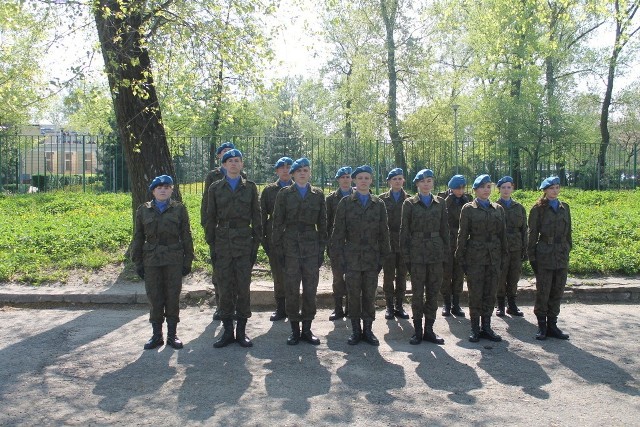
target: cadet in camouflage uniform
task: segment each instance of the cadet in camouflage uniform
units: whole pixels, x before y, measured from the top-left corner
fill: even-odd
[[[342,259],[346,264],[342,267],[346,272],[346,281],[349,294],[349,310],[352,326],[352,333],[347,344],[356,345],[361,339],[373,345],[380,345],[372,330],[372,324],[375,317],[375,300],[378,278],[384,258],[391,253],[385,204],[379,198],[369,192],[373,179],[373,170],[369,165],[363,165],[355,169],[352,175],[356,185],[356,191],[353,195],[343,198],[338,204],[331,241],[331,251],[333,259]]]
[[[390,190],[378,196],[385,204],[387,215],[390,234],[391,254],[383,260],[383,290],[385,294],[386,306],[385,319],[392,319],[396,316],[401,319],[409,319],[410,316],[406,312],[403,307],[403,301],[406,290],[406,281],[407,271],[400,247],[400,227],[403,203],[409,196],[403,188],[405,182],[404,173],[401,168],[394,168],[387,174],[387,182],[390,188]]]
[[[151,339],[144,345],[144,349],[153,349],[163,344],[162,324],[166,318],[168,327],[167,345],[179,350],[183,345],[176,333],[179,316],[179,298],[182,286],[182,277],[190,273],[194,255],[194,251],[188,212],[183,204],[172,199],[173,181],[170,176],[162,175],[154,178],[148,189],[153,195],[153,200],[140,205],[136,211],[134,236],[131,249],[132,260],[136,265],[137,273],[145,282],[145,290],[151,305],[150,316],[153,332]]]
[[[489,197],[491,193],[492,185],[490,176],[485,174],[477,177],[472,185],[477,198],[463,206],[460,217],[460,224],[457,243],[456,257],[463,266],[467,280],[469,295],[469,307],[472,332],[469,338],[470,342],[478,342],[480,338],[486,338],[492,341],[501,341],[501,337],[491,329],[491,318],[495,302],[498,277],[500,273],[502,259],[507,256],[507,246],[504,209],[498,204],[490,202]],[[480,328],[480,316],[482,320],[482,328]]]
[[[332,276],[332,288],[335,308],[329,317],[329,321],[341,320],[348,315],[348,299],[345,278],[345,273],[342,269],[344,260],[333,256],[329,247],[327,251],[331,264]],[[342,198],[353,194],[351,174],[353,172],[351,167],[345,166],[338,169],[334,178],[338,181],[338,189],[328,195],[326,199],[327,219],[327,228],[328,236],[330,236],[333,230],[334,220],[338,204]],[[347,296],[346,301],[343,308],[343,298]]]
[[[407,199],[403,202],[400,235],[400,246],[403,252],[403,258],[406,262],[411,275],[412,285],[412,308],[415,333],[411,339],[410,344],[418,344],[423,340],[443,345],[445,341],[434,333],[433,328],[438,306],[437,297],[441,286],[443,275],[443,265],[445,256],[449,254],[449,231],[446,208],[444,199],[431,193],[435,183],[433,171],[428,169],[423,169],[417,173],[413,181],[418,190],[418,194]],[[423,314],[425,319],[423,330],[422,322]]]
[[[274,295],[276,302],[276,309],[270,317],[270,321],[276,321],[286,319],[284,276],[284,265],[281,265],[280,258],[272,251],[270,246],[272,230],[273,214],[277,194],[283,188],[292,184],[291,176],[289,172],[290,168],[293,163],[292,159],[288,157],[282,157],[276,161],[274,168],[279,180],[275,182],[267,185],[263,190],[260,197],[262,220],[262,228],[263,232],[262,245],[268,257],[274,284]]]
[[[530,211],[529,218],[528,254],[531,266],[536,276],[536,297],[534,312],[537,318],[539,327],[536,338],[542,340],[551,337],[562,339],[569,339],[569,335],[562,332],[557,326],[557,319],[560,312],[560,305],[567,279],[569,253],[572,247],[572,230],[571,217],[569,205],[559,200],[560,182],[559,177],[549,177],[542,181],[540,188],[545,194],[539,199]]]
[[[204,189],[201,202],[200,217],[201,226],[205,228],[207,217],[208,193],[208,189],[212,183],[217,181],[225,177],[225,170],[222,165],[210,171],[205,178]],[[217,277],[215,269],[213,266],[215,263],[215,255],[213,250],[210,246],[210,257],[212,265],[212,283],[214,287],[214,294],[216,302],[216,309],[213,315],[213,320],[220,320],[219,306],[220,307],[218,288],[217,290]],[[221,160],[224,154],[230,150],[235,148],[234,144],[230,142],[226,142],[217,148],[216,153],[218,160]]]
[[[244,178],[240,173],[243,167],[242,154],[238,149],[232,149],[224,154],[222,162],[226,172],[225,178],[215,182],[209,187],[208,194],[207,219],[205,227],[206,240],[215,256],[215,269],[218,273],[218,285],[220,296],[220,315],[223,321],[224,333],[213,345],[217,348],[223,347],[236,340],[242,347],[249,347],[253,345],[246,333],[247,318],[251,317],[250,296],[251,269],[255,263],[260,240],[263,235],[262,230],[259,197],[255,183]],[[234,339],[233,322],[234,312],[238,320]]]
[[[500,317],[505,316],[505,295],[508,302],[506,313],[515,316],[523,316],[523,312],[518,309],[516,302],[517,286],[521,273],[523,261],[527,260],[527,223],[526,212],[523,206],[510,197],[515,188],[513,178],[509,176],[505,176],[496,183],[500,193],[500,197],[497,202],[503,207],[505,213],[508,249],[508,255],[502,262],[502,267],[497,290],[497,305],[496,315]]]
[[[463,318],[465,314],[460,307],[460,296],[463,290],[464,276],[462,266],[455,257],[456,244],[462,207],[473,199],[471,195],[465,194],[466,178],[461,175],[455,175],[448,181],[448,192],[439,194],[439,196],[444,198],[447,210],[451,246],[450,253],[445,256],[444,270],[442,286],[440,291],[443,297],[444,301],[442,312],[442,316],[448,317],[452,314]]]
[[[327,240],[326,205],[323,191],[308,184],[311,177],[310,161],[301,157],[292,164],[290,171],[295,183],[278,192],[273,215],[273,225],[272,244],[275,252],[284,258],[286,299],[286,312],[291,324],[292,332],[287,341],[288,345],[297,345],[300,339],[318,346],[320,340],[311,332],[311,325],[316,313],[316,297],[319,278],[319,269],[323,261]],[[300,313],[300,286],[302,282],[302,309]],[[302,333],[299,327],[302,320]]]

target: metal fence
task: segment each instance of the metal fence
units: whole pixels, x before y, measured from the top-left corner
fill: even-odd
[[[405,141],[404,146],[407,164],[406,176],[408,181],[422,168],[431,168],[438,178],[438,188],[444,188],[449,177],[459,172],[471,179],[480,173],[489,173],[495,180],[504,175],[517,175],[524,188],[534,189],[543,177],[559,175],[564,185],[585,189],[635,189],[638,184],[637,170],[638,144],[624,146],[613,144],[608,147],[605,170],[601,170],[597,161],[600,144],[547,144],[536,147],[519,147],[513,145],[467,139],[456,143],[452,141]],[[118,137],[114,135],[14,135],[0,134],[0,188],[6,192],[19,193],[60,189],[101,192],[129,191],[128,172]],[[370,164],[376,172],[375,185],[377,190],[384,187],[387,172],[395,166],[393,148],[389,141],[363,141],[321,138],[264,137],[235,137],[230,139],[244,154],[245,169],[249,177],[259,185],[275,180],[273,165],[278,158],[285,156],[296,158],[307,156],[312,162],[312,184],[323,188],[335,187],[334,174],[340,166]],[[202,192],[204,178],[209,169],[209,154],[211,146],[217,147],[222,141],[219,137],[189,137],[175,136],[168,138],[176,173],[176,178],[183,192]]]

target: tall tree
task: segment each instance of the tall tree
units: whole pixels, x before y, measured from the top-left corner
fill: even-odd
[[[112,97],[116,119],[130,175],[132,198],[132,211],[148,199],[147,187],[151,179],[162,174],[176,176],[162,120],[160,108],[152,71],[151,61],[144,36],[155,23],[156,11],[146,9],[147,1],[138,0],[94,0],[94,15]],[[178,186],[174,191],[176,199],[181,198]]]
[[[601,141],[598,157],[598,166],[601,178],[605,173],[607,150],[610,144],[609,117],[610,108],[612,103],[614,82],[618,69],[619,62],[622,51],[640,30],[640,24],[638,21],[637,13],[640,6],[640,0],[613,0],[610,5],[615,28],[614,41],[608,61],[608,70],[606,80],[606,87],[601,109],[600,122]]]

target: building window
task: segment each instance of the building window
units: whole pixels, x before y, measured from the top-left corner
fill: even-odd
[[[85,167],[85,173],[92,173],[92,171],[93,161],[92,163],[93,158],[92,153],[85,153],[84,163]]]
[[[55,152],[49,151],[51,152],[45,152],[46,170],[47,172],[52,173],[53,173],[54,167],[54,160]]]
[[[65,152],[65,166],[64,168],[65,172],[73,172],[73,154],[75,153],[69,152]]]

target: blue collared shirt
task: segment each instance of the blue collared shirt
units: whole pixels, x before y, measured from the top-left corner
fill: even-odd
[[[433,199],[431,194],[426,195],[419,194],[420,199],[425,206],[429,207]]]
[[[154,199],[154,202],[158,210],[162,213],[168,208],[169,204],[169,200],[167,200],[163,202],[159,201],[156,199]]]
[[[241,177],[239,176],[236,178],[231,178],[227,176],[225,176],[225,178],[230,185],[233,191],[235,191],[237,187]]]
[[[503,204],[508,208],[510,207],[513,201],[511,198],[506,200],[505,199],[501,199],[502,203]]]
[[[363,207],[365,207],[370,197],[369,194],[364,194],[358,193],[358,197]]]
[[[279,180],[278,179],[278,184],[280,187],[284,187],[288,186],[292,184],[292,180],[290,180],[286,182]]]
[[[549,200],[549,204],[554,211],[555,212],[557,212],[559,208],[560,204],[560,201],[557,199],[553,199],[555,200]]]
[[[402,191],[397,191],[399,192],[392,191],[391,193],[395,201],[398,202],[402,194]]]
[[[296,187],[301,197],[304,199],[308,191],[308,189],[310,185],[307,183],[306,185],[301,187],[300,185],[296,184]]]
[[[489,208],[490,207],[491,203],[489,200],[483,201],[478,198],[476,198],[476,203],[481,206],[485,208]]]

